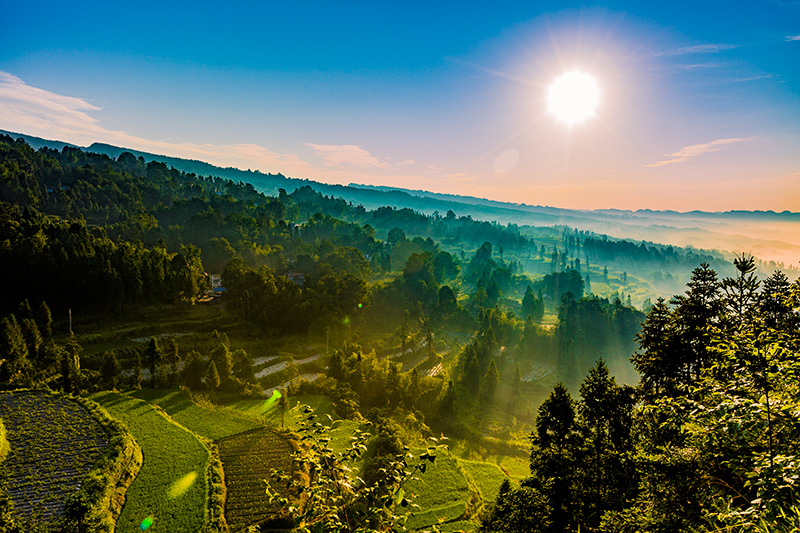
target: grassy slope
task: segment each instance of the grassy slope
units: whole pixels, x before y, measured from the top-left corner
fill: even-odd
[[[235,410],[209,406],[202,406],[194,403],[187,393],[177,390],[148,390],[144,389],[131,394],[131,396],[158,406],[166,412],[172,420],[193,432],[214,441],[262,426],[262,424],[256,417],[247,415]]]
[[[146,402],[129,396],[111,392],[94,393],[90,398],[100,404],[113,416],[126,424],[142,448],[143,456],[143,465],[137,477],[128,490],[125,504],[117,523],[117,531],[136,531],[145,518],[152,516],[154,521],[148,532],[163,532],[198,531],[203,523],[206,506],[206,470],[210,456],[206,447],[190,432],[168,419]]]
[[[497,465],[484,462],[464,460],[459,460],[459,464],[467,476],[472,480],[479,491],[484,502],[487,503],[493,502],[497,496],[500,486],[504,480],[508,478]]]
[[[437,453],[436,463],[430,465],[424,474],[417,475],[418,480],[411,480],[406,485],[404,493],[417,496],[413,501],[422,508],[412,511],[406,524],[411,530],[432,525],[445,520],[453,520],[464,515],[467,509],[467,504],[470,499],[470,489],[467,479],[459,466],[457,459],[447,452]],[[415,456],[425,450],[414,450]]]
[[[241,400],[226,404],[228,409],[238,410],[248,414],[261,417],[266,423],[278,426],[284,425],[290,429],[297,429],[297,424],[299,420],[299,407],[303,405],[309,405],[320,418],[320,423],[330,424],[325,415],[329,415],[335,420],[340,418],[334,414],[330,398],[322,396],[309,396],[291,397],[289,403],[292,407],[282,416],[280,408],[276,403],[270,404],[264,400]],[[358,422],[350,420],[341,420],[331,431],[329,435],[331,439],[330,446],[337,452],[342,452],[350,446],[352,436],[355,429],[361,427]],[[355,468],[361,468],[359,463]]]

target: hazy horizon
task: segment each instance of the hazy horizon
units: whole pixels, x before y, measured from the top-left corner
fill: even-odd
[[[608,2],[588,7],[510,4],[497,9],[478,4],[391,7],[356,3],[260,6],[228,11],[198,3],[192,11],[146,3],[133,10],[115,5],[79,10],[57,3],[10,5],[0,27],[0,128],[81,145],[103,142],[151,152],[332,183],[382,185],[573,209],[736,210],[800,211],[800,74],[794,64],[800,42],[796,2],[753,5],[749,3],[648,5]],[[557,115],[552,103],[556,80],[573,71],[592,79],[597,101],[580,120]]]

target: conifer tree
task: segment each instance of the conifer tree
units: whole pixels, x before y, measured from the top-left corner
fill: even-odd
[[[211,390],[212,394],[215,392],[220,385],[220,376],[215,363],[212,359],[209,363],[206,375],[206,382],[208,386]]]
[[[494,359],[491,359],[489,363],[488,368],[483,380],[483,392],[484,400],[488,403],[493,402],[495,393],[499,382],[499,374]]]
[[[71,334],[64,348],[62,363],[62,382],[64,391],[68,393],[75,393],[80,392],[82,383],[81,376],[80,353],[82,348],[73,334]]]
[[[134,365],[132,371],[132,386],[135,391],[141,389],[142,379],[142,360],[140,352],[137,350],[134,357]]]
[[[51,312],[45,301],[42,301],[37,309],[36,318],[37,324],[41,332],[45,339],[49,338],[52,334],[52,317]]]
[[[177,365],[180,360],[180,356],[177,341],[173,338],[169,338],[166,347],[163,352],[163,359],[164,363],[169,365],[170,369],[169,386],[174,386],[177,375]]]
[[[105,387],[109,389],[114,389],[118,386],[118,381],[121,370],[120,364],[114,350],[110,350],[103,355],[103,359],[101,365],[101,378]]]
[[[28,357],[29,353],[22,330],[15,316],[11,314],[0,322],[0,358],[5,359],[0,366],[0,383],[14,387],[27,386],[32,376],[32,367]]]
[[[512,389],[515,397],[519,395],[521,386],[522,379],[520,366],[518,361],[515,366],[514,374],[512,384]]]
[[[212,352],[210,358],[212,362],[214,362],[219,377],[222,383],[226,383],[231,378],[233,370],[233,364],[230,350],[227,344],[221,342]]]
[[[162,362],[163,358],[162,352],[155,337],[151,337],[145,352],[145,356],[150,372],[150,383],[152,388],[157,388],[157,378],[156,374],[158,365]]]
[[[24,318],[20,324],[21,330],[27,346],[29,359],[30,358],[34,360],[38,359],[38,353],[43,342],[43,338],[35,321],[31,318]]]

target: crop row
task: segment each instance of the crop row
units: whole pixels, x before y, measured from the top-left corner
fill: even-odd
[[[270,502],[265,481],[270,479],[273,469],[290,471],[292,464],[291,459],[292,447],[286,439],[270,429],[262,428],[235,435],[221,440],[218,444],[220,456],[225,474],[227,495],[225,517],[232,531],[238,531],[267,519],[277,511],[276,505]]]
[[[82,481],[109,444],[109,435],[105,428],[83,407],[67,397],[57,396],[36,391],[0,392],[0,416],[5,422],[10,451],[3,464],[4,474],[8,480],[8,492],[14,504],[14,516],[21,521],[28,521],[35,515],[37,520],[45,522],[56,520],[63,516],[67,500],[80,489]]]

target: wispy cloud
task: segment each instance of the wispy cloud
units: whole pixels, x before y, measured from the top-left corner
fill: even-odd
[[[388,164],[371,154],[366,150],[356,145],[322,145],[311,143],[303,143],[307,146],[310,147],[322,155],[327,164],[335,166],[349,166],[365,168],[386,168]]]
[[[798,35],[790,35],[786,36],[785,40],[788,41],[800,41],[800,34],[796,34]]]
[[[355,181],[363,183],[383,184],[434,190],[444,188],[452,178],[444,176],[443,169],[431,167],[423,176],[412,171],[398,172],[401,167],[408,169],[420,163],[409,158],[393,165],[388,158],[376,156],[356,145],[325,145],[306,143],[316,153],[322,155],[322,164],[312,162],[296,153],[275,151],[256,144],[234,144],[224,145],[154,140],[141,137],[123,131],[107,129],[91,113],[102,110],[97,106],[81,98],[61,95],[29,85],[19,78],[0,70],[0,129],[86,146],[94,142],[102,142],[142,151],[204,161],[219,166],[258,170],[265,172],[280,172],[291,177],[312,179],[324,182],[345,184]]]
[[[102,109],[80,98],[61,95],[29,85],[19,78],[6,72],[0,71],[0,125],[7,130],[87,146],[94,142],[103,142],[144,151],[202,160],[217,165],[287,173],[300,177],[319,175],[321,170],[304,161],[297,154],[275,152],[254,144],[223,145],[169,142],[142,138],[123,131],[107,129],[88,113]]]
[[[738,83],[755,81],[774,78],[774,74],[765,74],[761,75],[757,75],[741,78],[737,78],[730,81],[733,83]]]
[[[669,164],[682,163],[701,155],[718,151],[722,149],[725,145],[742,142],[749,141],[756,137],[749,137],[747,138],[732,138],[715,140],[708,143],[698,144],[687,146],[673,153],[667,154],[668,159],[644,166],[648,167],[655,167],[664,166]]]
[[[740,47],[742,45],[725,43],[704,43],[706,44],[691,45],[672,49],[661,52],[655,55],[666,56],[672,56],[696,54],[712,54],[722,52]]]
[[[694,64],[676,65],[676,68],[686,70],[692,70],[710,68],[716,68],[720,67],[720,63],[696,63]]]

